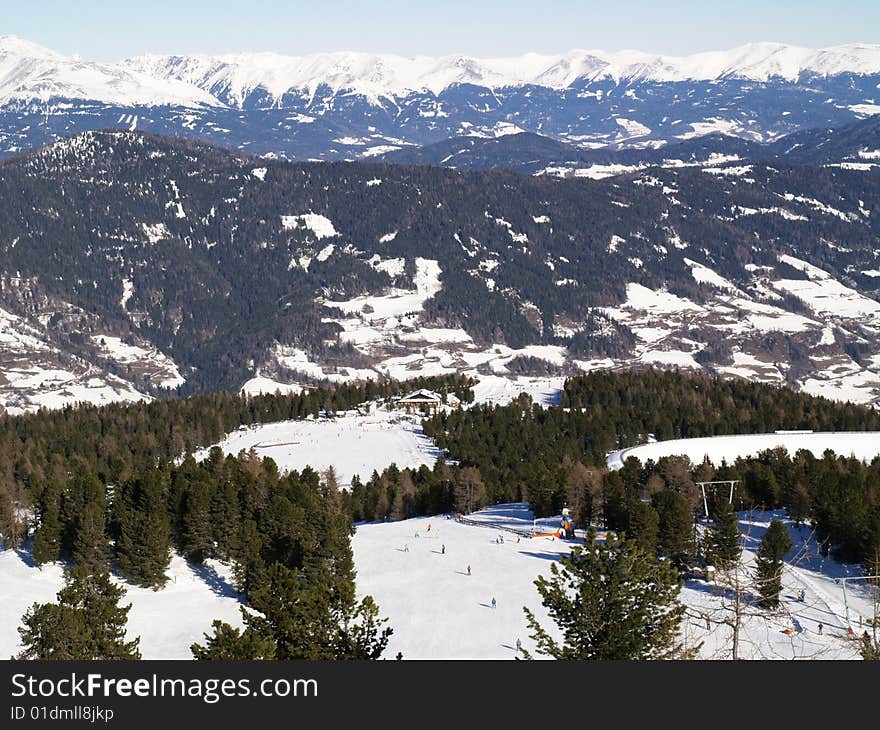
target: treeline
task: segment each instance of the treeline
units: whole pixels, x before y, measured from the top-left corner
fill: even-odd
[[[132,404],[115,404],[102,407],[86,406],[5,418],[0,425],[0,541],[5,548],[18,546],[32,526],[28,516],[35,511],[35,524],[57,520],[62,537],[59,545],[48,543],[51,556],[57,549],[72,558],[82,511],[88,503],[96,513],[105,508],[106,491],[132,484],[150,474],[156,466],[216,442],[239,425],[303,418],[342,411],[374,399],[387,399],[416,388],[427,387],[444,394],[456,393],[465,401],[472,399],[469,381],[461,376],[449,375],[400,382],[347,384],[332,388],[318,388],[296,395],[262,395],[250,397],[221,393]]]
[[[244,632],[218,621],[204,646],[193,645],[194,656],[203,659],[368,659],[380,656],[390,633],[371,598],[356,601],[350,518],[341,504],[332,471],[322,479],[311,469],[280,474],[274,461],[247,454],[224,457],[220,447],[213,447],[208,458],[198,464],[190,455],[174,468],[164,464],[144,468],[137,476],[108,490],[94,477],[75,476],[64,493],[47,492],[35,538],[34,558],[39,564],[69,554],[75,562],[58,604],[35,605],[23,618],[24,658],[136,658],[136,644],[121,645],[127,609],[117,606],[123,591],[112,587],[107,574],[112,560],[126,579],[139,585],[158,588],[165,584],[172,548],[197,565],[213,557],[233,564],[236,585],[251,610],[243,610]],[[95,613],[95,605],[75,599],[82,592],[91,590],[82,581],[93,581],[105,598],[101,612],[112,619],[114,639],[101,629],[93,639],[76,639]]]
[[[736,480],[732,509],[785,509],[795,522],[808,522],[815,529],[823,550],[843,562],[861,562],[873,575],[880,569],[880,457],[868,465],[856,458],[836,455],[828,451],[820,459],[804,449],[792,455],[782,448],[766,451],[754,457],[716,466],[706,462],[695,466],[683,456],[664,457],[657,462],[640,463],[635,457],[628,458],[621,470],[603,473],[584,469],[585,479],[569,482],[566,496],[577,520],[584,524],[593,521],[614,530],[625,531],[648,549],[655,549],[684,563],[699,552],[700,546],[693,542],[693,511],[702,512],[702,492],[696,482]],[[707,502],[711,511],[726,506],[729,493],[726,484],[719,492],[707,491]]]
[[[574,464],[603,469],[608,451],[644,442],[650,433],[660,440],[726,434],[770,432],[781,429],[844,430],[880,430],[880,412],[862,406],[841,403],[763,384],[666,371],[641,370],[633,371],[599,371],[566,380],[560,407],[540,408],[525,395],[507,405],[498,407],[482,406],[447,414],[440,413],[424,421],[425,431],[462,466],[476,467],[483,478],[489,502],[527,500],[538,515],[555,514],[566,502],[565,487]]]
[[[644,369],[623,371],[596,371],[581,377],[569,378],[564,385],[561,407],[584,411],[589,420],[585,433],[598,448],[608,450],[630,446],[642,442],[646,434],[652,433],[660,440],[730,434],[771,432],[776,430],[806,429],[818,431],[880,430],[880,411],[849,403],[843,403],[743,379],[726,379],[669,371]]]
[[[416,469],[399,469],[394,463],[380,474],[375,472],[365,484],[357,476],[352,479],[351,489],[340,493],[340,501],[354,522],[395,520],[424,515],[433,515],[452,512],[468,513],[491,503],[478,468],[446,464],[442,459],[438,459],[433,468],[424,465]]]

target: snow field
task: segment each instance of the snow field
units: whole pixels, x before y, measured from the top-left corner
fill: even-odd
[[[656,461],[664,456],[685,455],[695,464],[699,464],[706,458],[718,466],[723,460],[730,464],[740,457],[755,456],[762,451],[783,447],[792,455],[801,449],[806,449],[819,458],[829,449],[842,456],[850,456],[869,461],[880,455],[880,432],[788,432],[764,434],[731,435],[660,441],[609,452],[607,459],[609,469],[620,469],[627,458],[634,457],[643,462],[650,460]]]
[[[159,591],[134,586],[114,577],[114,581],[127,589],[121,605],[132,604],[128,617],[127,640],[140,636],[140,651],[144,659],[191,659],[190,644],[203,641],[203,633],[210,632],[213,619],[220,619],[236,626],[242,625],[239,607],[241,603],[233,587],[229,569],[213,561],[203,567],[191,564],[175,553],[168,570],[169,582]],[[22,616],[33,603],[55,602],[57,593],[64,585],[62,565],[55,563],[35,567],[27,550],[7,550],[0,554],[0,658],[8,658],[21,650],[18,631]]]
[[[418,418],[410,418],[401,413],[378,408],[366,416],[351,412],[333,419],[314,419],[266,424],[232,432],[219,445],[225,454],[234,454],[254,448],[259,456],[273,458],[281,471],[301,470],[308,465],[319,472],[333,465],[340,485],[350,485],[353,476],[358,475],[364,481],[368,480],[374,470],[380,472],[393,463],[400,468],[417,468],[424,464],[432,467],[442,453],[424,433],[418,423]],[[208,452],[207,448],[194,455],[197,460],[205,458]]]

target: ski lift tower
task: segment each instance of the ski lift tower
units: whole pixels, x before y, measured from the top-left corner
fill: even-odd
[[[704,509],[704,513],[707,518],[709,514],[707,499],[707,489],[713,490],[716,494],[721,488],[726,487],[729,489],[728,496],[728,503],[732,504],[735,486],[739,484],[740,480],[722,480],[720,481],[712,481],[696,482],[696,485],[700,487],[701,491]]]
[[[867,576],[854,576],[835,578],[835,582],[842,585],[847,627],[847,631],[851,634],[852,632],[847,596],[847,588],[846,590],[847,581],[865,581],[876,590],[878,581],[880,581],[880,575],[871,575]],[[878,601],[875,597],[875,615],[872,620],[873,624],[877,619],[876,610]]]

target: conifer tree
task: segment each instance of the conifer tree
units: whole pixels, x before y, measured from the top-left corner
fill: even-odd
[[[781,581],[784,555],[792,548],[792,542],[788,530],[780,520],[772,520],[756,552],[756,579],[757,589],[760,595],[759,605],[768,608],[776,608],[779,603],[779,595],[782,585]]]
[[[637,500],[632,500],[629,505],[627,517],[627,535],[635,540],[641,549],[650,555],[654,555],[657,551],[659,524],[659,515],[651,504]]]
[[[713,523],[709,531],[707,546],[707,561],[723,568],[737,562],[742,550],[737,514],[727,500],[722,498],[715,501],[712,517]]]
[[[187,485],[183,495],[183,503],[181,507],[181,548],[186,558],[200,564],[213,553],[213,529],[210,521],[211,505],[210,485],[201,478],[196,478],[193,482]]]
[[[104,505],[102,501],[91,501],[84,506],[78,517],[73,547],[73,560],[76,566],[83,568],[86,572],[99,573],[105,571],[109,568],[109,546],[106,531],[106,517]]]
[[[59,560],[61,556],[63,526],[61,520],[61,506],[62,490],[60,484],[54,480],[50,480],[42,494],[40,501],[39,524],[35,532],[32,553],[33,559],[38,565]]]
[[[205,645],[194,643],[190,646],[195,660],[227,660],[232,661],[255,660],[270,660],[275,658],[275,644],[271,639],[265,638],[249,627],[241,630],[219,620],[214,620],[212,624],[213,634],[204,633]]]
[[[24,647],[18,659],[50,659],[107,660],[140,659],[139,639],[125,641],[127,616],[131,606],[120,606],[119,602],[125,592],[122,588],[113,584],[107,572],[91,573],[79,566],[67,573],[65,586],[58,592],[58,603],[35,604],[24,614],[19,631]]]
[[[680,570],[684,569],[695,552],[693,516],[688,501],[682,494],[667,489],[652,495],[652,502],[659,515],[658,540],[658,549],[661,554],[668,556],[673,563]]]
[[[592,529],[583,547],[573,548],[570,555],[551,565],[551,578],[540,576],[535,582],[543,603],[562,635],[560,642],[543,628],[529,609],[524,609],[538,653],[558,659],[663,659],[689,656],[691,651],[684,648],[677,636],[685,608],[678,601],[681,584],[678,573],[671,565],[659,562],[642,550],[634,540],[617,538],[612,534],[602,543]]]
[[[193,655],[200,659],[214,659],[231,658],[237,655],[257,654],[259,658],[324,660],[337,659],[379,659],[393,630],[386,626],[387,620],[378,618],[378,607],[369,595],[359,602],[355,601],[353,591],[340,591],[330,582],[309,577],[308,572],[275,563],[267,569],[265,582],[251,594],[250,606],[254,611],[241,610],[246,629],[240,633],[227,624],[215,621],[213,637],[206,635],[206,646],[192,645]]]
[[[170,535],[170,525],[165,502],[163,472],[147,469],[138,477],[126,484],[118,498],[116,517],[118,532],[116,555],[119,566],[125,577],[137,584],[147,587],[160,588],[167,580],[165,572],[170,561],[171,546]]]

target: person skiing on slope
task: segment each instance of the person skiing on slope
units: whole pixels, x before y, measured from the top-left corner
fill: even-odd
[[[497,606],[495,597],[493,596],[491,600],[491,605],[492,609],[496,609]]]
[[[445,556],[445,545],[444,543],[441,547],[441,554],[444,554]]]
[[[409,549],[408,544],[405,544],[404,548],[404,552],[409,552]]]
[[[469,564],[467,567],[467,575],[470,576],[471,574],[471,567]]]
[[[820,634],[820,636],[823,632],[823,624],[820,622],[818,625],[818,634]]]
[[[430,532],[431,530],[431,524],[429,523],[427,527],[427,532]]]

